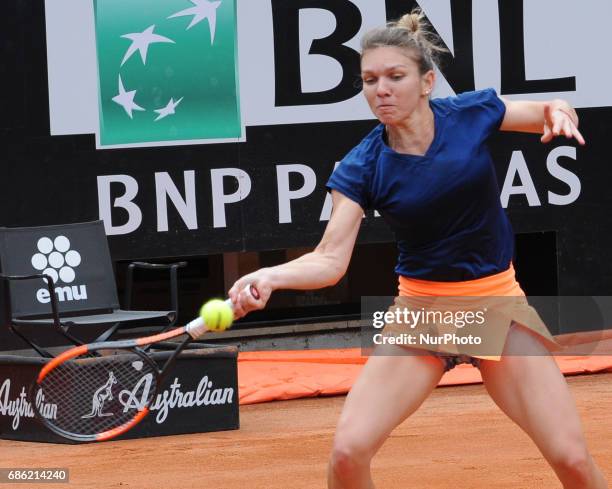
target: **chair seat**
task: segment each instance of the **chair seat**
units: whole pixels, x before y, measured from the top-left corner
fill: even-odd
[[[173,321],[176,313],[173,311],[145,311],[123,310],[118,309],[110,313],[76,316],[64,316],[60,317],[61,323],[65,325],[78,325],[99,324],[142,320],[158,318],[165,318],[169,321]],[[13,319],[13,324],[21,324],[44,325],[53,326],[53,318],[43,318],[41,319]]]

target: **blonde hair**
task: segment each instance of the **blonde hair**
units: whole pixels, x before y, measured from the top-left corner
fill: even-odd
[[[362,57],[367,50],[382,47],[396,47],[408,50],[419,67],[420,73],[424,74],[434,68],[434,63],[438,63],[441,53],[448,52],[446,48],[442,46],[440,38],[431,30],[423,12],[420,8],[416,8],[396,21],[387,23],[385,26],[373,29],[366,33],[361,40]]]

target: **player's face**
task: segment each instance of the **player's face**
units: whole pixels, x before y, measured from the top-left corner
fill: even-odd
[[[362,56],[361,65],[361,73],[364,94],[373,113],[384,124],[389,125],[400,124],[408,118],[420,103],[426,102],[433,83],[433,71],[422,75],[417,64],[410,55],[410,51],[396,47],[380,47],[367,50]]]

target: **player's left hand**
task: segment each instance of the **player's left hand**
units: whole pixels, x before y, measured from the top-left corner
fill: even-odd
[[[548,143],[555,137],[562,135],[569,139],[574,137],[578,142],[579,144],[584,145],[585,141],[577,126],[578,122],[577,118],[574,119],[566,110],[551,108],[550,104],[545,106],[544,123],[544,132],[540,142],[544,143]]]

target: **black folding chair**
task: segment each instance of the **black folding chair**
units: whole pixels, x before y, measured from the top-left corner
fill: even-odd
[[[126,283],[126,309],[120,309],[115,280],[107,239],[102,221],[71,224],[23,228],[0,228],[0,277],[4,283],[4,315],[9,328],[42,356],[53,356],[23,332],[24,327],[52,327],[75,345],[82,344],[78,332],[94,325],[110,325],[95,341],[107,340],[126,323],[135,321],[162,320],[163,330],[175,325],[178,313],[177,269],[186,266],[185,262],[166,264],[153,264],[136,262],[129,265]],[[171,311],[142,311],[130,310],[134,272],[136,268],[170,270]]]

